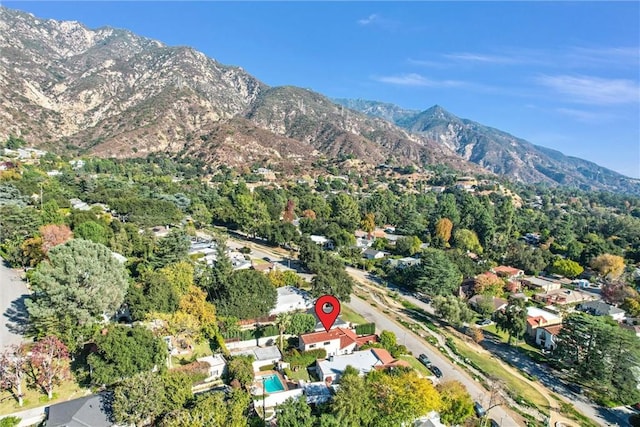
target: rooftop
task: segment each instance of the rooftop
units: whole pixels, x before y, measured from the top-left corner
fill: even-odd
[[[114,425],[110,420],[111,413],[109,399],[110,396],[106,394],[97,394],[52,405],[48,409],[48,417],[46,423],[46,427],[110,427]]]
[[[341,349],[357,342],[357,336],[354,331],[349,329],[337,328],[327,331],[316,332],[300,335],[300,340],[306,345],[340,339],[340,347]]]

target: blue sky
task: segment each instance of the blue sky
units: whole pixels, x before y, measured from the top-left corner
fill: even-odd
[[[40,17],[80,21],[92,29],[107,25],[126,29],[171,45],[189,45],[223,63],[240,66],[269,85],[294,85],[312,89],[331,97],[363,98],[394,103],[406,108],[423,110],[437,103],[453,113],[508,132],[538,144],[598,163],[632,177],[640,178],[640,2],[384,2],[202,2],[184,3],[162,2],[4,2],[6,6],[31,12]]]

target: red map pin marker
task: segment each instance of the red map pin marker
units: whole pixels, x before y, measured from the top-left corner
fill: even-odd
[[[337,298],[331,295],[325,295],[318,298],[315,304],[315,312],[320,321],[327,332],[330,330],[341,311],[340,303]]]

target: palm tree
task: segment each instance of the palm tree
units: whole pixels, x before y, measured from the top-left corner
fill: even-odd
[[[283,353],[283,335],[286,330],[291,324],[292,317],[291,313],[287,312],[282,313],[278,314],[276,320],[276,324],[279,329],[280,335],[280,349]]]

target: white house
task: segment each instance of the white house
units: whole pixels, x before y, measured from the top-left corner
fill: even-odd
[[[221,354],[214,354],[216,355],[208,356],[196,359],[198,362],[202,362],[206,363],[210,366],[208,372],[208,377],[203,381],[208,382],[213,381],[222,377],[226,370],[226,361]]]
[[[299,350],[304,351],[319,349],[323,349],[327,352],[327,356],[340,355],[352,353],[355,349],[357,342],[357,335],[350,329],[337,328],[327,331],[315,332],[299,335]]]
[[[389,253],[384,251],[378,250],[371,248],[367,248],[363,253],[363,257],[369,260],[377,259],[381,259],[389,255]]]
[[[277,299],[276,306],[270,311],[270,315],[275,315],[286,312],[290,312],[300,310],[307,310],[312,307],[313,304],[309,295],[306,291],[290,286],[277,288]]]
[[[535,340],[536,344],[548,350],[553,350],[556,348],[557,344],[556,338],[559,332],[562,328],[562,324],[553,325],[539,328],[535,329],[536,335]]]
[[[256,347],[252,349],[247,349],[233,354],[236,355],[246,355],[253,356],[254,358],[253,366],[254,372],[258,372],[262,366],[273,365],[280,360],[281,360],[282,356],[277,346],[267,346],[265,347]]]
[[[608,315],[614,320],[620,322],[625,318],[625,311],[614,306],[608,304],[603,301],[600,300],[596,301],[592,301],[583,303],[579,305],[578,309],[580,310],[596,316],[604,316]]]
[[[549,311],[530,306],[531,307],[527,307],[527,332],[528,336],[535,339],[536,335],[536,329],[549,326],[561,324],[562,322],[562,317],[550,312]]]
[[[316,244],[323,247],[323,248],[331,250],[334,249],[334,245],[333,241],[329,239],[325,236],[317,235],[309,235],[310,239]]]
[[[347,366],[351,366],[359,371],[359,375],[364,375],[374,369],[395,366],[409,366],[407,362],[400,360],[396,360],[391,356],[387,350],[380,348],[373,348],[361,351],[357,351],[347,355],[342,355],[332,356],[325,360],[317,361],[316,370],[321,381],[330,382],[336,382]]]

